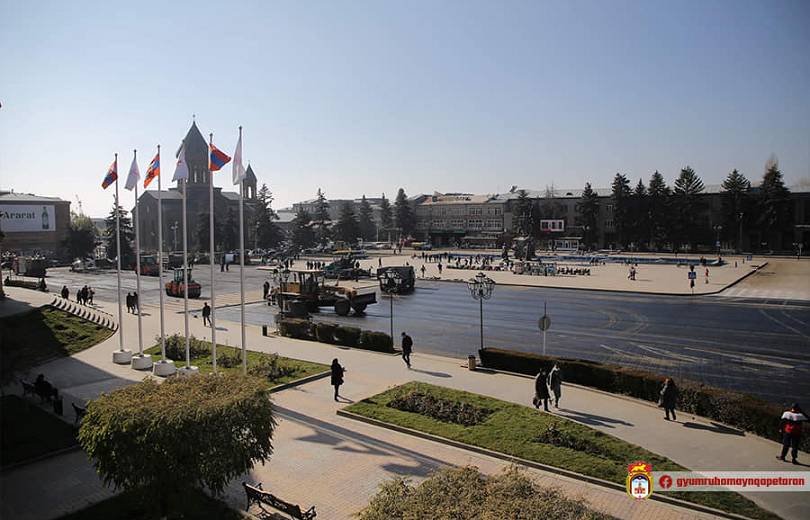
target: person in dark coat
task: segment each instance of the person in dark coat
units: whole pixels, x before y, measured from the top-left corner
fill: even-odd
[[[269,281],[265,281],[263,285],[263,299],[266,300],[269,293],[270,287]]]
[[[559,408],[559,400],[561,396],[561,375],[560,370],[557,364],[555,363],[552,369],[549,373],[548,378],[548,386],[553,394],[554,396],[555,408]]]
[[[138,293],[133,291],[132,300],[133,314],[137,310],[138,314],[140,312],[139,308]]]
[[[210,320],[211,312],[211,308],[208,303],[209,302],[205,302],[202,311],[203,322],[204,326],[206,325],[210,326],[211,324],[211,318]]]
[[[132,312],[133,308],[133,302],[131,293],[127,293],[126,299],[126,303],[127,311],[128,313]]]
[[[339,388],[344,382],[343,377],[345,370],[339,363],[336,357],[332,362],[330,369],[331,369],[331,385],[334,386],[334,400],[338,402],[339,392]]]
[[[670,421],[670,412],[672,416],[672,420],[676,420],[675,410],[679,394],[678,389],[674,382],[671,378],[667,378],[660,392],[659,406],[665,408],[665,419]]]
[[[535,395],[533,401],[534,406],[538,409],[541,403],[544,407],[544,411],[548,412],[548,401],[550,396],[547,384],[547,375],[545,370],[541,370],[537,375],[535,379]]]
[[[64,284],[63,287],[61,291],[61,297],[64,299],[68,299],[69,297],[69,290]]]
[[[413,344],[413,340],[406,332],[402,332],[402,357],[406,364],[409,369],[411,368],[410,360],[410,356],[412,352]]]
[[[802,432],[802,423],[808,421],[808,416],[803,412],[798,403],[793,403],[790,408],[782,414],[780,422],[779,432],[783,434],[783,438],[782,443],[783,445],[781,453],[777,458],[783,462],[789,450],[791,451],[792,461],[793,464],[799,464],[797,459],[799,446],[801,442]]]

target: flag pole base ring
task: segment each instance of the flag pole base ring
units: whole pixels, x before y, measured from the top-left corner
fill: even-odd
[[[166,359],[155,362],[153,366],[153,375],[162,377],[166,377],[175,374],[176,368],[173,360]]]
[[[199,368],[196,366],[185,366],[177,370],[177,374],[181,376],[191,376],[199,374]]]
[[[137,355],[132,356],[131,363],[131,367],[136,370],[147,370],[152,368],[153,364],[152,360],[151,355],[147,354]]]
[[[130,364],[133,356],[132,351],[128,349],[118,350],[113,352],[113,362],[117,364]]]

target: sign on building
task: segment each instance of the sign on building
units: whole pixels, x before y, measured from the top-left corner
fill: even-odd
[[[51,232],[55,231],[55,207],[52,205],[27,205],[5,204],[0,206],[0,228],[4,233],[27,232]]]
[[[540,227],[542,231],[556,232],[560,232],[564,231],[565,225],[565,219],[545,219],[540,221]]]

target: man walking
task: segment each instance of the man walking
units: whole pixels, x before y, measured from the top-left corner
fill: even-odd
[[[270,285],[268,281],[265,281],[263,285],[263,299],[266,300],[269,293],[270,287]]]
[[[802,422],[808,421],[808,417],[801,409],[797,403],[793,403],[790,408],[782,414],[781,418],[779,431],[783,434],[782,444],[783,444],[781,453],[777,458],[783,462],[789,450],[791,451],[792,461],[793,464],[799,464],[797,459],[799,446],[801,442],[802,430]]]
[[[540,404],[544,406],[544,411],[548,412],[549,391],[547,385],[547,374],[542,368],[535,378],[535,394],[533,401],[535,408],[539,408]]]
[[[559,408],[559,400],[561,396],[561,379],[560,370],[556,362],[553,367],[548,376],[548,385],[552,392],[554,396],[554,400],[555,408]]]
[[[209,326],[211,325],[211,321],[210,317],[211,313],[211,308],[208,303],[209,302],[205,302],[202,310],[202,314],[204,326]]]
[[[410,360],[410,356],[412,352],[413,342],[412,338],[405,332],[402,332],[402,357],[406,364],[409,369],[411,368]]]

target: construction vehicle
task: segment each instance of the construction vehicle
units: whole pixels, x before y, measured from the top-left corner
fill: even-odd
[[[188,269],[187,277],[184,277],[185,268],[175,268],[173,279],[165,284],[165,288],[167,296],[180,297],[184,297],[185,287],[186,283],[188,286],[188,298],[198,298],[201,293],[201,288],[200,284],[194,281],[191,275],[192,269]]]
[[[415,271],[413,266],[381,266],[376,271],[376,276],[378,280],[385,280],[387,271],[393,271],[401,281],[398,283],[393,285],[390,292],[394,292],[400,294],[409,293],[413,291],[415,287],[415,279],[416,281]]]
[[[371,277],[371,270],[356,267],[358,258],[353,253],[349,252],[338,256],[329,264],[323,268],[325,278],[343,280],[347,280],[356,279],[362,277]]]
[[[316,269],[297,269],[289,271],[292,281],[281,282],[280,287],[274,290],[274,300],[286,311],[292,308],[300,309],[303,305],[308,312],[318,312],[321,307],[332,307],[338,316],[347,316],[352,309],[356,315],[362,315],[369,304],[377,303],[376,296],[376,286],[357,288],[336,285],[326,284],[323,271]]]
[[[143,276],[159,276],[159,268],[156,255],[141,255],[140,262],[140,274]]]
[[[17,256],[13,264],[15,274],[32,277],[37,277],[41,278],[46,276],[47,263],[45,258],[40,256],[30,257]]]

